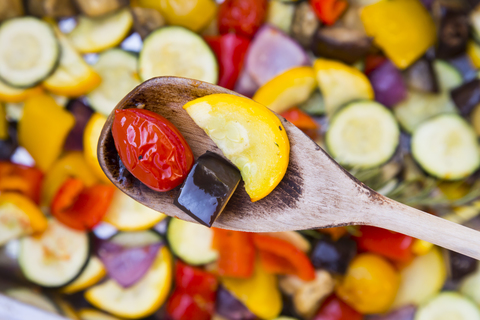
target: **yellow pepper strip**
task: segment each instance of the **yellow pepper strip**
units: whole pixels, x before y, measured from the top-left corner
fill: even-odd
[[[419,0],[383,0],[365,7],[361,12],[361,18],[367,34],[374,38],[374,42],[381,48],[392,62],[400,69],[405,69],[426,52],[436,41],[436,30],[434,22],[431,16],[427,10]]]
[[[88,187],[98,183],[98,178],[92,171],[90,167],[86,161],[82,152],[71,152],[62,157],[57,161],[52,166],[45,176],[42,189],[42,204],[49,207],[52,200],[58,190],[69,177],[74,177],[82,180],[83,183]]]
[[[195,32],[199,31],[208,25],[208,23],[216,16],[217,7],[214,0],[136,0],[135,4],[141,7],[157,9],[165,18],[168,24],[183,26]]]
[[[424,240],[419,239],[415,239],[412,246],[412,252],[416,255],[424,255],[428,253],[434,246],[433,244]]]
[[[45,231],[48,223],[44,215],[35,203],[25,196],[18,193],[10,192],[7,192],[0,194],[0,245],[1,245],[12,239],[22,236]]]
[[[255,266],[255,270],[253,276],[247,279],[233,278],[222,278],[221,281],[224,287],[238,299],[254,314],[258,317],[264,319],[273,319],[280,315],[282,307],[282,301],[280,292],[278,288],[277,281],[275,276],[266,272],[261,266],[258,260]]]
[[[0,140],[4,140],[8,138],[8,125],[6,119],[6,114],[4,105],[0,103]]]
[[[36,162],[37,166],[43,171],[47,171],[59,156],[61,152],[66,138],[75,123],[75,119],[73,115],[59,106],[51,96],[42,93],[27,100],[25,104],[23,115],[19,122],[18,129],[19,142],[30,154]]]
[[[21,89],[12,87],[0,81],[0,101],[15,103],[21,102],[31,97],[42,93],[43,89],[39,86],[31,88],[25,89]]]
[[[467,53],[471,60],[475,68],[480,68],[480,47],[474,40],[470,40],[467,45]]]
[[[316,86],[316,77],[313,68],[309,67],[296,67],[286,71],[275,77],[260,87],[253,97],[255,101],[266,106],[273,111],[277,113],[283,112],[306,101],[314,90]]]
[[[103,115],[99,113],[94,113],[87,124],[84,131],[83,141],[84,145],[84,153],[85,159],[90,167],[98,178],[102,180],[102,182],[111,183],[109,179],[106,176],[101,168],[97,158],[97,149],[99,137],[107,118]]]

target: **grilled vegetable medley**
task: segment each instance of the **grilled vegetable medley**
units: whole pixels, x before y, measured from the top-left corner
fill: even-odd
[[[216,3],[212,0],[1,0],[0,13],[0,291],[7,296],[72,319],[242,320],[264,319],[349,320],[480,320],[480,273],[475,260],[408,236],[369,226],[350,226],[318,230],[257,234],[217,229],[214,223],[236,188],[245,188],[252,201],[262,201],[282,179],[288,164],[289,142],[281,123],[265,106],[293,123],[361,181],[390,198],[480,230],[480,74],[480,0],[226,0]],[[179,187],[173,202],[197,220],[198,224],[172,218],[141,205],[116,189],[101,170],[96,153],[99,136],[107,117],[122,98],[143,81],[159,76],[177,76],[210,82],[238,92],[254,100],[228,95],[212,95],[189,102],[183,108],[208,135],[229,161],[210,152],[196,159],[179,131],[165,119],[139,107],[117,112],[112,132],[124,168],[153,190],[164,191]]]

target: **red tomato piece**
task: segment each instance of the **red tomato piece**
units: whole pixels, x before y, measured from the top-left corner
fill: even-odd
[[[363,319],[363,315],[359,313],[352,308],[334,295],[332,295],[325,300],[317,313],[312,320],[359,320]]]
[[[150,188],[157,191],[169,191],[182,183],[193,166],[194,158],[191,149],[177,128],[165,118],[153,112],[142,109],[116,110],[112,128],[112,132],[116,148],[123,163],[129,172]]]
[[[282,116],[300,129],[304,130],[309,129],[316,129],[318,128],[318,124],[307,114],[302,111],[296,107],[294,107],[280,114]]]
[[[222,276],[241,278],[248,278],[252,276],[254,270],[255,254],[255,249],[251,233],[221,229],[213,228],[214,232],[214,246],[219,252],[219,258],[217,261],[218,269],[218,273]]]
[[[412,237],[380,228],[368,226],[361,226],[359,230],[362,235],[354,238],[357,242],[359,250],[373,252],[395,261],[405,262],[411,260],[413,256],[412,247],[414,240]]]
[[[348,2],[344,0],[310,0],[313,9],[317,16],[324,24],[329,25],[333,25],[343,13],[347,8]]]
[[[101,221],[108,209],[112,200],[115,190],[114,186],[106,185],[96,185],[86,188],[80,179],[70,178],[60,187],[52,202],[51,209],[51,214],[62,223],[71,228],[78,230],[90,230]]]
[[[268,0],[226,0],[219,6],[218,21],[218,25],[220,34],[224,34],[233,32],[245,37],[252,38],[265,19],[268,5]]]
[[[233,90],[238,77],[242,69],[244,60],[250,41],[250,40],[241,36],[231,33],[229,33],[224,35],[204,38],[216,55],[219,65],[219,78],[218,85]]]
[[[305,281],[310,281],[315,279],[315,270],[309,258],[299,249],[287,241],[261,234],[253,234],[253,240],[256,247],[260,252],[260,258],[262,265],[265,269],[268,272],[276,274],[292,274],[296,275],[301,279]]]
[[[167,302],[166,311],[172,320],[209,320],[212,316],[215,309],[216,291],[218,287],[218,280],[214,275],[198,268],[192,267],[177,260],[175,268],[175,275],[176,287],[174,291]]]
[[[39,205],[43,177],[43,173],[39,169],[9,162],[2,162],[0,164],[0,192],[17,192],[26,196]]]

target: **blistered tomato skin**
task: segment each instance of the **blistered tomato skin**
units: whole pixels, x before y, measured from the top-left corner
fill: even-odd
[[[171,190],[182,183],[193,166],[194,158],[191,149],[179,131],[165,118],[151,111],[140,109],[126,109],[124,110],[116,110],[114,121],[112,127],[112,132],[116,148],[123,163],[129,172],[151,189],[163,192]]]
[[[220,34],[224,34],[232,32],[248,38],[252,38],[263,22],[266,15],[268,4],[267,0],[226,0],[219,6],[218,23]]]

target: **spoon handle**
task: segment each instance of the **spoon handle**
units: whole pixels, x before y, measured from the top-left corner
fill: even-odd
[[[480,260],[480,232],[436,216],[390,200],[390,205],[376,206],[370,209],[370,218],[367,224],[387,229],[401,233],[430,242],[437,245],[460,253],[471,257]]]

